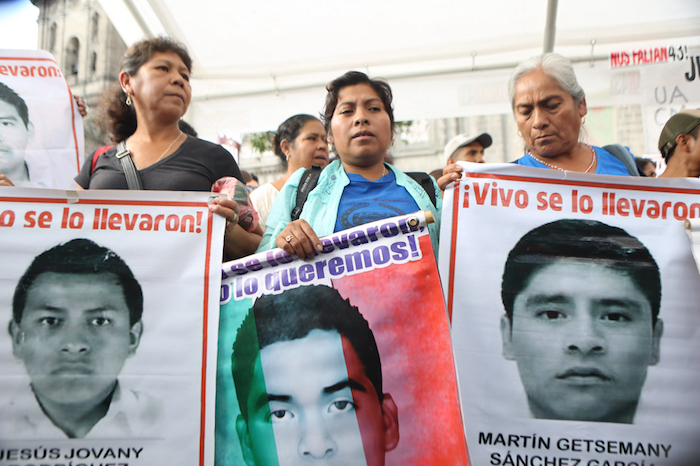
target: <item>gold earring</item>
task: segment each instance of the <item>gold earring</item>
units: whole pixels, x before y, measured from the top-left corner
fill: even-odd
[[[131,94],[127,94],[125,102],[127,106],[131,106],[132,104]]]
[[[582,119],[581,123],[582,125],[585,124],[585,116],[583,116]]]

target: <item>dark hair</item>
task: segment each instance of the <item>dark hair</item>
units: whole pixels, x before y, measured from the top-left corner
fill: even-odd
[[[101,96],[100,109],[100,126],[109,132],[111,140],[116,143],[125,140],[135,132],[137,123],[134,107],[126,105],[126,95],[118,82],[109,87]],[[136,74],[141,66],[147,62],[157,53],[173,52],[179,56],[190,72],[192,67],[192,61],[185,47],[174,40],[167,37],[158,37],[140,41],[132,45],[123,56],[120,65],[120,72],[123,71],[132,76]]]
[[[690,136],[694,139],[697,140],[700,133],[700,125],[696,125],[694,128],[687,133]],[[674,144],[674,147],[670,149],[664,158],[666,164],[668,164],[668,162],[674,153],[677,146],[677,144]]]
[[[395,123],[392,104],[393,98],[392,92],[388,83],[379,79],[370,79],[366,74],[356,71],[350,71],[330,82],[326,87],[327,91],[325,106],[323,111],[322,118],[327,133],[331,135],[331,121],[336,108],[338,104],[339,92],[346,87],[361,84],[369,85],[377,94],[383,103],[384,107],[390,118],[392,136],[394,132]]]
[[[638,170],[644,172],[644,170],[648,164],[656,164],[651,160],[646,158],[638,157],[634,157]]]
[[[522,237],[508,255],[503,274],[501,295],[507,318],[512,321],[514,300],[529,284],[532,277],[542,268],[555,263],[566,262],[569,258],[579,263],[581,259],[592,260],[597,265],[610,268],[629,276],[650,304],[652,316],[652,325],[655,325],[659,312],[661,297],[661,284],[659,268],[649,251],[637,238],[628,234],[625,230],[596,221],[584,220],[564,219],[545,224],[530,231]]]
[[[277,295],[266,295],[258,298],[239,328],[233,347],[232,364],[232,371],[237,397],[243,417],[248,420],[247,402],[253,378],[254,366],[260,350],[277,342],[291,341],[304,338],[313,330],[336,331],[351,343],[378,395],[381,401],[383,397],[381,362],[373,332],[357,308],[341,297],[337,290],[323,285],[315,285],[287,290]]]
[[[179,121],[178,119],[178,126],[181,131],[187,135],[197,138],[198,134],[194,128],[194,127],[184,120],[180,119]]]
[[[5,83],[0,82],[0,101],[3,101],[10,105],[15,107],[19,116],[22,120],[26,128],[28,128],[29,121],[28,114],[28,109],[26,104],[24,100],[13,90],[4,84]]]
[[[28,291],[39,276],[44,273],[72,274],[87,275],[106,273],[114,274],[119,280],[129,312],[131,326],[140,321],[143,310],[143,297],[141,287],[128,266],[114,251],[98,245],[91,240],[80,238],[57,245],[35,257],[19,281],[15,289],[13,299],[13,319],[16,323],[20,324],[26,303]]]
[[[247,171],[240,169],[241,173],[246,184],[252,181],[254,181],[253,180],[257,182],[258,181],[258,177],[254,174]]]
[[[295,141],[304,125],[309,121],[314,120],[319,121],[316,117],[306,114],[299,114],[291,117],[284,121],[278,128],[272,142],[274,152],[281,160],[283,166],[286,170],[288,163],[285,155],[281,148],[281,142],[286,139],[293,147]]]

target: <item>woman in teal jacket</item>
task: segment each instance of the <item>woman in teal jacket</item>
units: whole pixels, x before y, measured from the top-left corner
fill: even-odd
[[[338,156],[321,174],[316,187],[310,192],[299,219],[292,222],[291,213],[296,204],[297,187],[304,170],[300,169],[292,175],[280,192],[270,212],[266,225],[266,231],[258,251],[268,250],[277,247],[302,258],[311,257],[322,248],[319,237],[369,222],[422,210],[431,211],[437,221],[428,227],[436,254],[439,234],[440,213],[442,201],[438,186],[433,182],[436,198],[435,207],[423,188],[408,176],[384,162],[385,155],[394,138],[394,121],[391,89],[386,82],[370,78],[359,72],[349,72],[329,83],[323,118],[329,140]]]

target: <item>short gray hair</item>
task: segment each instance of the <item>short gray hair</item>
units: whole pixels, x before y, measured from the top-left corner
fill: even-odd
[[[551,53],[545,53],[531,58],[521,63],[516,67],[511,76],[508,85],[508,91],[512,110],[514,110],[515,86],[519,79],[525,75],[537,70],[541,70],[548,76],[554,79],[562,89],[568,92],[572,97],[577,105],[585,98],[585,93],[578,83],[571,62],[567,59],[559,54]]]

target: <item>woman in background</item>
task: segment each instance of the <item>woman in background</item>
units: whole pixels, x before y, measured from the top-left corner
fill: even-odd
[[[305,114],[300,114],[291,117],[280,125],[273,140],[274,152],[281,160],[287,169],[285,175],[279,179],[261,186],[251,193],[250,198],[259,216],[260,224],[264,226],[271,208],[280,191],[291,175],[301,168],[309,169],[313,164],[323,168],[328,165],[329,159],[326,130],[321,122],[315,117]]]
[[[210,192],[214,182],[223,177],[234,177],[244,182],[238,167],[231,155],[221,146],[188,136],[179,129],[178,122],[187,110],[191,98],[190,75],[192,61],[184,47],[169,38],[156,38],[138,42],[130,47],[122,59],[119,83],[103,95],[103,123],[115,143],[125,142],[145,190]],[[81,189],[129,189],[125,173],[117,154],[117,148],[113,147],[94,160],[89,156],[75,179]],[[223,247],[227,258],[237,258],[254,252],[260,240],[262,227],[250,233],[238,225],[238,205],[234,200],[218,197],[211,201],[209,210],[228,219]]]

